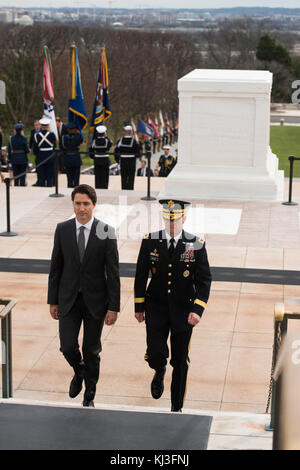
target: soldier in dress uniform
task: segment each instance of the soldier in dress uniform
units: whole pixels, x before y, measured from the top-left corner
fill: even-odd
[[[164,155],[161,155],[158,162],[157,167],[158,169],[159,167],[159,176],[162,177],[167,177],[176,164],[177,163],[177,159],[170,154],[170,146],[166,144],[163,148],[164,152]]]
[[[19,175],[23,174],[21,177],[14,180],[14,186],[26,186],[26,174],[25,174],[28,164],[28,159],[27,155],[30,151],[27,139],[22,133],[24,129],[23,123],[17,123],[14,127],[14,135],[11,136],[8,143],[8,160],[12,167],[13,175],[15,178]]]
[[[125,134],[117,143],[115,149],[115,159],[117,163],[120,163],[121,175],[122,189],[127,189],[134,190],[134,183],[136,168],[136,158],[140,156],[140,149],[139,145],[136,141],[132,133],[132,127],[128,125],[124,127]]]
[[[94,161],[95,184],[95,188],[100,189],[108,189],[109,179],[109,169],[110,161],[108,153],[112,145],[111,140],[107,137],[106,133],[107,129],[105,125],[101,125],[96,127],[96,131],[97,133],[95,139],[93,139],[92,144],[90,150],[90,156]]]
[[[80,152],[80,146],[83,141],[82,136],[75,123],[71,122],[66,125],[67,133],[62,135],[61,140],[61,147],[64,153],[64,167],[67,175],[68,187],[73,188],[79,185],[80,175],[80,170],[82,163]]]
[[[159,201],[163,208],[163,217],[165,224],[165,230],[151,233],[145,236],[142,242],[137,263],[134,288],[135,292],[135,316],[139,322],[146,321],[147,347],[145,359],[155,372],[151,385],[151,393],[154,399],[160,398],[164,390],[164,378],[169,352],[167,342],[170,332],[171,358],[170,363],[173,368],[171,388],[171,411],[180,412],[183,406],[189,362],[189,345],[193,328],[200,320],[209,298],[211,279],[211,275],[204,240],[183,230],[183,225],[186,219],[185,209],[190,203],[183,201],[163,199]],[[151,275],[151,280],[147,288],[149,271]]]
[[[38,175],[38,182],[40,186],[45,186],[50,187],[54,185],[55,157],[56,137],[54,133],[49,130],[50,119],[43,117],[40,121],[41,128],[39,132],[34,135],[34,139],[38,150],[36,161],[37,165],[38,165],[47,159],[46,163],[41,164],[37,169]]]

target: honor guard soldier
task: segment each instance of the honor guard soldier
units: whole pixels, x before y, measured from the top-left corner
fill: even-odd
[[[124,127],[125,134],[117,143],[115,149],[115,159],[117,163],[120,163],[121,175],[121,179],[122,189],[127,189],[134,190],[134,183],[136,168],[136,158],[140,156],[140,149],[139,145],[132,134],[132,127],[128,125]]]
[[[176,164],[177,163],[177,159],[171,155],[170,154],[170,146],[166,144],[163,148],[164,152],[164,155],[161,155],[156,168],[160,168],[159,172],[159,176],[162,177],[167,177]]]
[[[64,153],[64,165],[67,176],[68,186],[69,188],[73,188],[79,185],[80,175],[80,170],[82,163],[80,152],[80,146],[83,141],[82,136],[75,123],[71,122],[66,125],[67,133],[61,136],[61,146]]]
[[[169,352],[167,342],[170,332],[171,358],[170,363],[173,368],[171,387],[171,411],[180,412],[183,406],[189,362],[189,345],[193,328],[200,320],[209,298],[211,279],[211,275],[204,240],[183,230],[183,225],[186,219],[185,208],[190,204],[184,201],[172,200],[159,200],[163,208],[164,230],[146,235],[142,242],[137,262],[134,288],[135,294],[135,316],[139,322],[146,321],[147,347],[145,359],[155,372],[151,385],[151,396],[156,399],[160,398],[164,390],[164,378]],[[149,273],[151,273],[151,281],[147,287]]]
[[[55,157],[56,137],[54,133],[49,130],[50,119],[46,118],[42,118],[39,122],[40,122],[41,128],[39,132],[34,135],[35,142],[38,150],[36,161],[37,165],[41,165],[37,168],[38,176],[38,184],[41,186],[53,187],[54,183]],[[45,161],[45,163],[41,163]]]
[[[106,133],[107,129],[106,126],[101,125],[95,128],[97,133],[95,139],[93,139],[92,144],[90,150],[90,156],[94,161],[95,184],[95,188],[100,189],[108,189],[109,179],[109,169],[110,161],[108,153],[112,145],[111,140],[107,137]]]
[[[8,144],[8,160],[12,167],[13,175],[15,177],[22,174],[21,178],[17,178],[13,181],[15,186],[26,186],[26,174],[25,174],[28,164],[28,159],[27,155],[30,150],[28,144],[27,138],[22,134],[24,127],[22,123],[17,123],[14,127],[14,135],[10,137]]]

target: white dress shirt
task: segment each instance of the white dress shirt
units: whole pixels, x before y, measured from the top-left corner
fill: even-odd
[[[84,225],[78,222],[77,218],[75,218],[76,222],[76,231],[77,243],[78,241],[79,234],[80,230],[80,227],[83,226],[85,227],[84,233],[85,239],[85,248],[86,248],[90,234],[92,226],[94,219],[94,217],[92,217],[89,222],[88,222],[85,224]]]
[[[180,238],[181,238],[182,234],[182,232],[175,236],[177,237],[173,237],[174,241],[174,248],[176,248],[177,243]],[[169,249],[170,245],[170,241],[172,237],[171,237],[167,231],[166,232],[166,237],[168,249]]]

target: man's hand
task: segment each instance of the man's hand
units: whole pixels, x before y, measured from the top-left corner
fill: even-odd
[[[112,325],[116,322],[118,314],[117,312],[109,311],[107,311],[107,313],[105,317],[105,324],[108,325]]]
[[[135,317],[139,323],[143,322],[145,319],[145,312],[137,312],[136,314],[135,312]]]
[[[58,320],[59,318],[59,310],[58,305],[50,305],[50,313],[53,319]]]
[[[188,323],[193,326],[197,325],[199,322],[201,317],[197,314],[193,312],[192,311],[189,315],[188,319]]]

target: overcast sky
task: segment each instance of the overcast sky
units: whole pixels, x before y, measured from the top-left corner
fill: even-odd
[[[212,8],[219,8],[241,6],[262,6],[275,7],[300,8],[300,4],[299,0],[100,0],[48,0],[47,2],[43,2],[40,0],[12,0],[8,2],[7,0],[0,0],[0,7],[19,7],[23,8],[30,7],[60,7],[64,6],[83,7],[98,7],[125,8]]]

